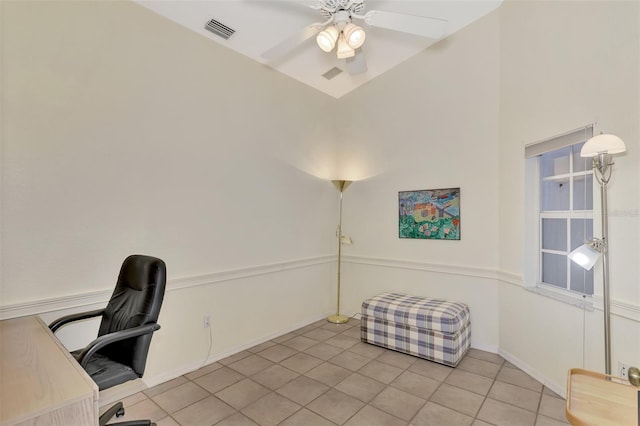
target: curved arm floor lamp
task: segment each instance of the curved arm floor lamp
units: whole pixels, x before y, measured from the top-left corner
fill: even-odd
[[[595,238],[571,252],[568,256],[574,262],[585,269],[590,270],[601,255],[603,260],[603,293],[604,327],[605,369],[607,375],[611,375],[611,349],[610,326],[609,271],[608,247],[609,243],[608,226],[607,187],[612,174],[613,155],[626,151],[625,143],[618,137],[610,134],[600,134],[588,140],[583,146],[580,153],[581,157],[592,157],[592,163],[595,177],[600,185],[601,193],[601,207],[602,239]]]
[[[342,207],[343,191],[353,182],[346,180],[332,180],[332,182],[340,192],[340,196],[339,223],[337,232],[338,246],[337,269],[337,303],[336,314],[328,316],[326,321],[336,324],[342,324],[348,322],[349,318],[348,316],[340,314],[340,308],[341,286],[340,280],[341,268],[341,247],[344,241],[350,241],[349,237],[343,236],[342,231]]]

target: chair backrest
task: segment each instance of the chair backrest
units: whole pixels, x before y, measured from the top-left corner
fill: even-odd
[[[131,255],[125,259],[122,265],[116,286],[103,315],[99,329],[98,336],[146,324],[157,322],[164,295],[166,282],[166,265],[162,260],[154,257],[141,255]],[[109,345],[98,352],[113,360],[131,367],[141,378],[143,374],[152,334],[142,336],[121,341]]]

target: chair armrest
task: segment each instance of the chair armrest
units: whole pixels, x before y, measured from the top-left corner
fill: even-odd
[[[79,313],[67,315],[55,320],[51,323],[49,325],[50,330],[54,333],[62,326],[71,322],[77,321],[94,317],[100,316],[104,313],[105,309],[101,309]]]
[[[150,334],[160,329],[160,325],[156,323],[149,323],[151,324],[146,324],[136,327],[103,335],[99,337],[87,345],[80,353],[77,358],[77,360],[84,369],[92,356],[100,349],[112,343],[147,334]]]

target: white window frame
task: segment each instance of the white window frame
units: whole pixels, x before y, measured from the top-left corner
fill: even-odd
[[[567,234],[567,241],[571,242],[571,219],[591,219],[593,224],[593,233],[597,236],[597,213],[596,197],[593,198],[593,210],[581,211],[572,211],[573,203],[573,185],[570,186],[570,210],[557,212],[540,212],[540,156],[544,153],[554,151],[569,146],[584,142],[590,138],[594,133],[595,124],[591,124],[560,135],[525,145],[525,242],[524,257],[524,284],[527,289],[573,305],[589,308],[593,308],[593,296],[578,292],[570,289],[570,264],[567,265],[567,289],[541,282],[542,268],[542,257],[544,252],[565,255],[569,252],[560,252],[541,248],[542,234],[542,220],[546,218],[557,218],[568,219]],[[592,170],[574,172],[571,164],[570,173],[565,177],[593,174]],[[594,270],[594,296],[598,287],[597,275]],[[555,179],[563,175],[557,175]]]

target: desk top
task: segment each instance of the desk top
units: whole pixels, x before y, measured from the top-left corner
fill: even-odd
[[[572,425],[596,425],[601,426],[610,425],[631,426],[638,425],[637,393],[640,389],[626,383],[622,379],[582,369],[570,369],[568,377],[568,388],[566,404],[566,415]]]
[[[98,387],[68,352],[38,316],[26,317],[0,321],[0,424],[13,424],[40,414],[73,404],[89,397],[97,402],[98,396]]]

